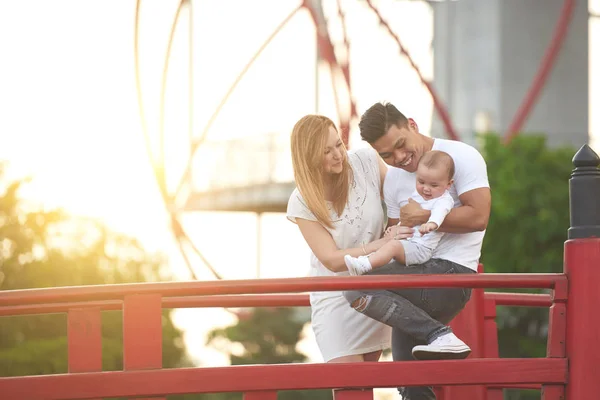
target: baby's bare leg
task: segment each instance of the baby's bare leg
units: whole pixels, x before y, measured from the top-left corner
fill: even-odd
[[[390,240],[388,242],[375,252],[369,255],[369,261],[371,264],[372,268],[380,267],[389,263],[393,259],[394,259],[402,264],[405,264],[405,253],[404,248],[400,240]]]

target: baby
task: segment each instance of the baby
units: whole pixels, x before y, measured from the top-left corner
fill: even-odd
[[[410,197],[420,204],[423,209],[431,211],[431,215],[427,223],[414,227],[413,237],[403,240],[391,240],[376,251],[368,255],[361,256],[356,258],[349,255],[344,256],[345,263],[351,275],[361,275],[375,268],[388,264],[393,259],[405,265],[423,264],[430,259],[443,234],[437,230],[454,205],[454,200],[448,191],[452,184],[455,169],[452,157],[445,152],[433,150],[425,153],[419,162],[416,174],[416,192]]]

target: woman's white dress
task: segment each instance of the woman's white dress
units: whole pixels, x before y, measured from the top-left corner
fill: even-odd
[[[364,315],[353,309],[339,291],[330,292],[314,292],[310,294],[312,317],[312,326],[321,354],[326,362],[339,357],[367,353],[388,348],[390,344],[391,328]],[[385,218],[380,195],[381,185],[377,153],[369,147],[348,152],[348,159],[354,174],[354,178],[349,194],[349,198],[341,218],[330,208],[334,229],[326,228],[331,235],[339,249],[356,248],[379,238],[383,230]],[[298,218],[316,221],[316,218],[306,205],[297,189],[290,196],[287,209],[287,218],[293,222]],[[311,251],[310,258],[310,276],[349,276],[347,271],[335,273],[326,268]]]

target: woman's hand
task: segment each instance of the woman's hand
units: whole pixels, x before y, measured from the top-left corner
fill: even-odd
[[[413,229],[406,226],[394,225],[387,228],[384,234],[384,238],[399,240],[407,239],[413,236]]]

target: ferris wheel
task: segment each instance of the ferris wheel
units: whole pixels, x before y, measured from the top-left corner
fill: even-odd
[[[189,125],[189,150],[183,171],[175,186],[171,190],[167,184],[164,150],[165,136],[165,94],[176,29],[183,19],[184,9],[188,13],[189,53],[194,52],[194,11],[201,3],[190,0],[177,0],[176,10],[170,25],[166,53],[162,67],[158,130],[158,150],[153,150],[149,136],[149,126],[140,75],[139,45],[140,41],[140,11],[143,1],[137,0],[135,12],[134,47],[137,96],[140,112],[140,117],[148,154],[158,188],[171,223],[171,229],[182,256],[193,277],[197,279],[188,254],[189,249],[202,261],[216,279],[222,279],[222,275],[211,265],[197,245],[193,242],[181,223],[182,209],[178,204],[178,199],[190,184],[194,160],[207,138],[219,114],[251,68],[282,30],[300,12],[308,12],[316,34],[317,62],[326,67],[333,85],[332,90],[339,127],[343,140],[348,144],[351,124],[358,119],[357,108],[353,93],[350,56],[352,39],[348,33],[347,12],[349,0],[328,0],[329,11],[335,7],[335,12],[324,12],[324,0],[302,0],[291,6],[289,11],[251,56],[227,89],[202,129],[197,133],[191,121]],[[554,34],[530,88],[505,137],[507,142],[519,131],[541,90],[555,61],[566,33],[574,6],[574,0],[565,0]],[[406,60],[431,97],[434,109],[449,139],[460,140],[449,114],[431,82],[427,80],[399,35],[374,0],[354,0],[363,4],[390,38],[395,42],[398,54]],[[191,54],[188,75],[190,89],[194,78],[193,58]],[[194,95],[191,88],[188,100],[190,108],[190,121],[193,117],[193,107]],[[333,40],[331,32],[335,29],[338,40]]]

